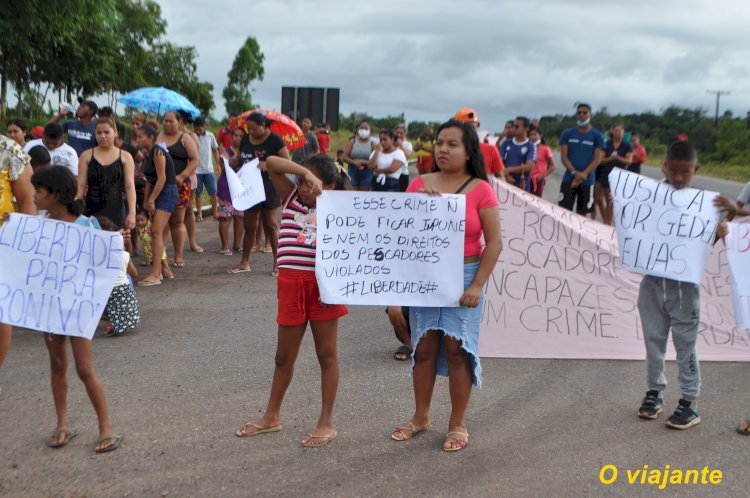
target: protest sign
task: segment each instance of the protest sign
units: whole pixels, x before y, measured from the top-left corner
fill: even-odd
[[[726,237],[727,257],[730,271],[735,318],[738,327],[750,328],[750,223],[728,223],[729,232]]]
[[[261,173],[258,167],[259,162],[257,158],[245,163],[237,173],[230,167],[226,158],[223,158],[225,174],[227,178],[233,208],[239,211],[243,211],[252,207],[266,200]]]
[[[714,241],[714,234],[720,220],[720,211],[713,204],[713,200],[719,193],[690,188],[676,189],[669,185],[619,168],[614,168],[609,177],[614,206],[614,217],[622,266],[631,271],[700,285],[708,256]]]
[[[377,192],[324,191],[317,199],[317,229],[316,274],[323,302],[331,304],[394,305],[405,306],[457,306],[463,291],[463,258],[465,223],[465,195],[428,196],[424,194],[413,194]]]
[[[637,300],[641,275],[627,271],[620,263],[616,234],[613,228],[576,214],[493,178],[492,184],[500,202],[502,222],[503,251],[486,287],[485,307],[480,336],[480,357],[586,359],[645,359],[645,350]],[[727,253],[722,243],[713,248],[707,263],[701,286],[700,322],[698,332],[698,354],[702,361],[750,361],[750,330],[736,327],[732,308]],[[674,353],[670,342],[667,357],[673,359]]]
[[[108,232],[51,219],[17,214],[12,214],[0,231],[0,322],[40,331],[91,339],[116,281],[121,272],[123,245],[123,239],[119,232]]]

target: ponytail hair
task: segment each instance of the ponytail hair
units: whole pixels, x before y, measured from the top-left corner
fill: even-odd
[[[83,202],[76,199],[77,189],[77,181],[73,174],[65,167],[57,166],[56,167],[40,168],[33,173],[31,180],[34,189],[43,188],[56,198],[57,202],[65,207],[69,213],[74,216],[80,216],[83,211]]]
[[[335,190],[352,190],[352,186],[351,181],[348,175],[331,157],[326,154],[316,154],[306,157],[303,161],[303,165],[310,168],[314,169],[324,186],[333,184]]]

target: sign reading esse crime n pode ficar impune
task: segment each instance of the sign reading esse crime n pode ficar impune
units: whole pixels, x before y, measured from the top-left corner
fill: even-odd
[[[457,306],[463,291],[463,262],[465,219],[465,197],[461,195],[430,196],[423,194],[376,192],[324,191],[317,201],[317,229],[316,274],[323,302],[330,304],[391,305],[410,306]]]

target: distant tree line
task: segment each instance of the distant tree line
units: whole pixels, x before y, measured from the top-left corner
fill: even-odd
[[[42,109],[51,93],[70,103],[77,96],[91,97],[108,94],[112,105],[116,95],[146,86],[163,86],[181,93],[207,116],[214,107],[213,84],[197,78],[196,51],[194,47],[175,45],[163,39],[167,25],[161,14],[161,7],[153,0],[56,0],[52,2],[37,0],[3,0],[0,18],[0,103],[0,120],[5,117],[9,84],[14,90],[18,101],[17,116],[35,117],[52,109]]]

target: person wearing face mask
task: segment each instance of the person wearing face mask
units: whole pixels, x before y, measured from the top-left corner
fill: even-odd
[[[566,170],[560,187],[559,204],[560,206],[572,211],[575,204],[577,213],[584,215],[592,212],[594,205],[594,196],[595,170],[601,161],[604,153],[604,138],[601,132],[591,126],[591,106],[586,103],[578,103],[576,117],[576,127],[567,129],[562,134],[560,139],[561,153],[561,159]]]
[[[361,121],[357,127],[356,135],[349,142],[345,148],[344,153],[344,159],[349,165],[348,170],[352,185],[355,190],[364,191],[370,191],[373,175],[372,171],[369,167],[369,163],[370,157],[373,151],[373,145],[371,137],[371,127],[369,121]]]

